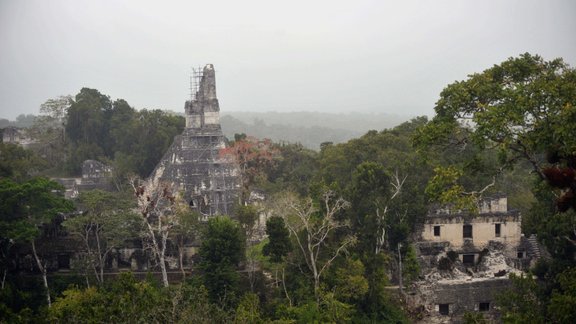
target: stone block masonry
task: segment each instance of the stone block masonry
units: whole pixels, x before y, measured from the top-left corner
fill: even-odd
[[[221,214],[231,215],[240,189],[240,172],[235,162],[220,155],[220,151],[226,147],[226,140],[222,132],[219,119],[220,108],[216,94],[215,71],[212,64],[207,64],[199,77],[200,81],[191,99],[185,103],[186,128],[181,135],[175,137],[174,142],[161,161],[154,170],[148,180],[148,186],[157,186],[161,184],[170,184],[174,193],[179,192],[190,206],[206,217]]]

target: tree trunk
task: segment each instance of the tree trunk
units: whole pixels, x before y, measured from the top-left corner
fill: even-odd
[[[149,231],[150,237],[152,240],[152,246],[154,254],[158,258],[162,275],[163,282],[163,286],[166,287],[169,285],[165,263],[165,250],[168,233],[161,233],[161,238],[160,236],[162,247],[159,246],[155,231],[150,223],[146,222]],[[160,233],[161,226],[159,222],[158,228]]]
[[[42,265],[41,261],[40,260],[36,251],[35,242],[33,239],[32,241],[31,241],[33,254],[36,261],[38,267],[42,274],[42,275],[44,286],[46,290],[46,295],[47,299],[48,307],[51,307],[51,300],[48,283],[47,278],[47,274],[46,267]]]
[[[314,281],[314,293],[316,298],[317,304],[318,305],[319,305],[320,299],[319,284],[320,280],[320,275],[317,268],[316,261],[317,257],[312,246],[311,245],[311,239],[312,239],[309,234],[308,237],[308,241],[307,245],[309,253],[310,263],[312,269]]]
[[[160,265],[162,274],[162,278],[164,287],[168,287],[169,285],[166,266],[165,261],[165,256],[167,237],[168,233],[163,233],[162,236],[162,246],[159,252]]]
[[[99,279],[98,270],[96,267],[96,261],[94,257],[94,253],[92,250],[90,243],[90,232],[91,234],[93,224],[91,222],[90,225],[86,226],[84,230],[84,233],[81,233],[77,234],[83,239],[86,249],[87,253],[87,262],[90,264],[86,264],[86,278],[88,275],[88,267],[91,267],[94,273],[95,278],[99,283]]]
[[[282,279],[283,287],[286,297],[287,298],[289,302],[289,306],[292,307],[292,301],[288,294],[285,283],[285,279],[284,268],[282,268]]]
[[[254,287],[256,279],[255,272],[255,262],[252,256],[250,256],[249,265],[250,269],[249,270],[248,276],[249,274],[249,280],[251,292],[254,292]]]
[[[398,271],[399,279],[399,290],[401,295],[404,296],[403,288],[403,284],[402,267],[402,263],[401,250],[400,250],[402,245],[400,244],[398,244],[398,248],[399,266],[399,273]]]
[[[178,246],[179,254],[179,263],[180,269],[182,273],[182,279],[184,280],[186,276],[186,273],[184,269],[183,262],[184,254],[183,247],[184,249],[184,245],[183,243]]]
[[[5,281],[7,273],[7,269],[4,269],[2,280],[1,287],[2,291],[3,290],[5,286]]]
[[[99,270],[99,276],[98,280],[102,285],[104,282],[104,268],[105,258],[103,259],[98,230],[99,232],[98,226],[95,231],[95,237],[97,242]]]

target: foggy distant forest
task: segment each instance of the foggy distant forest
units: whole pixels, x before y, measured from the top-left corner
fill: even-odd
[[[323,142],[342,143],[365,134],[368,130],[375,130],[379,131],[391,128],[411,119],[414,116],[405,116],[381,113],[334,113],[312,112],[251,112],[223,112],[221,119],[222,130],[227,138],[232,139],[235,134],[244,134],[258,138],[268,138],[275,142],[298,143],[309,149],[317,150]],[[11,126],[25,128],[33,125],[35,116],[30,114],[26,115],[22,114],[14,120],[9,120],[5,118],[0,118],[0,128]],[[174,112],[174,114],[183,116],[183,112]]]

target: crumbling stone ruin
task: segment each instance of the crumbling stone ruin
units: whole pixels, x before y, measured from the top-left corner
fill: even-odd
[[[508,209],[507,197],[500,195],[480,201],[479,210],[477,214],[441,208],[433,210],[428,214],[420,232],[420,238],[416,245],[421,269],[421,279],[413,284],[412,290],[408,297],[409,302],[415,307],[421,307],[424,318],[421,323],[458,323],[466,312],[482,312],[486,319],[497,320],[499,315],[495,302],[496,296],[510,286],[509,273],[520,274],[534,264],[538,258],[543,257],[535,237],[525,238],[521,231],[521,214],[517,211]]]
[[[7,143],[19,145],[24,148],[28,148],[38,142],[33,139],[27,134],[26,129],[17,128],[17,127],[10,126],[2,129],[2,142]]]
[[[53,180],[58,182],[64,186],[65,190],[64,196],[69,199],[78,198],[79,192],[98,189],[99,190],[112,191],[115,189],[113,183],[112,176],[113,178],[113,168],[110,166],[95,160],[85,160],[82,165],[82,176],[79,178],[53,178]]]
[[[226,142],[221,129],[219,117],[219,104],[216,96],[215,77],[215,71],[212,64],[207,64],[201,72],[196,73],[195,78],[199,82],[193,88],[193,94],[191,100],[185,102],[186,126],[182,134],[176,137],[172,145],[152,173],[148,181],[148,186],[157,186],[163,183],[167,183],[173,188],[173,192],[180,192],[187,203],[205,217],[220,214],[231,214],[233,205],[236,201],[240,187],[239,170],[234,162],[220,154],[221,150],[225,148]]]

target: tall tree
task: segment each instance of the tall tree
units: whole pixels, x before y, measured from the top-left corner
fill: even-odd
[[[277,150],[269,139],[259,140],[253,137],[238,136],[235,142],[230,146],[221,150],[220,155],[231,159],[237,162],[240,168],[241,174],[242,190],[240,199],[241,203],[245,203],[248,199],[252,188],[259,178],[265,175],[265,169],[271,166],[274,162],[278,154]]]
[[[283,218],[278,216],[271,216],[266,223],[266,233],[268,236],[268,243],[265,244],[262,250],[263,255],[268,256],[274,265],[276,287],[278,287],[279,278],[278,277],[278,271],[281,267],[282,280],[282,284],[285,295],[289,302],[289,306],[293,305],[286,288],[285,273],[285,267],[284,260],[292,250],[292,246],[290,238],[290,233]]]
[[[130,201],[121,197],[117,194],[96,190],[80,193],[77,202],[78,208],[81,212],[81,214],[67,219],[63,224],[69,232],[81,238],[87,253],[90,265],[97,279],[100,284],[104,283],[104,271],[107,260],[112,250],[121,246],[125,241],[136,237],[140,230],[141,220],[138,216],[131,211],[133,207]]]
[[[0,178],[9,178],[19,182],[25,181],[31,177],[39,174],[41,170],[47,166],[46,161],[41,158],[36,154],[33,151],[27,150],[17,145],[9,143],[0,143]]]
[[[336,197],[333,191],[325,191],[317,203],[312,198],[298,199],[295,195],[288,193],[282,196],[274,213],[283,217],[289,230],[295,239],[296,246],[301,252],[307,266],[313,277],[313,283],[316,302],[319,303],[321,295],[320,286],[323,273],[332,265],[334,260],[349,247],[355,244],[357,240],[354,235],[349,235],[329,245],[329,240],[337,230],[349,226],[346,222],[338,221],[338,214],[351,205],[341,197]]]
[[[468,79],[448,85],[441,93],[435,108],[436,115],[429,124],[419,130],[415,142],[422,151],[429,147],[436,147],[463,150],[472,145],[478,146],[479,150],[472,154],[464,162],[436,168],[436,174],[427,190],[432,197],[443,202],[454,202],[463,207],[473,208],[477,198],[496,183],[496,179],[508,168],[514,166],[520,161],[526,161],[531,164],[533,171],[542,179],[546,179],[544,153],[549,152],[557,157],[572,158],[576,149],[576,138],[573,131],[576,127],[576,70],[570,67],[560,59],[546,61],[539,56],[526,53],[515,58],[511,58],[482,72],[470,75]],[[498,158],[497,163],[485,177],[490,180],[483,183],[476,183],[476,187],[466,187],[462,181],[465,165],[481,159],[481,154],[487,150],[492,151]]]
[[[21,184],[16,183],[8,179],[0,179],[0,224],[2,241],[8,240],[9,241],[26,243],[30,244],[35,262],[42,276],[44,286],[46,290],[47,305],[51,306],[51,299],[47,276],[47,269],[45,261],[41,257],[36,245],[36,241],[41,235],[43,226],[51,223],[56,216],[60,213],[71,211],[73,207],[72,203],[61,196],[57,193],[63,191],[62,186],[57,183],[44,178],[34,178]]]
[[[176,204],[175,209],[176,215],[178,219],[178,225],[170,232],[170,240],[178,247],[178,256],[180,268],[183,278],[187,277],[184,268],[185,246],[198,239],[201,231],[200,215],[197,211],[193,211],[187,204]]]
[[[87,159],[97,159],[105,156],[105,148],[108,139],[106,119],[112,108],[111,102],[109,97],[102,94],[96,89],[82,88],[79,94],[76,95],[74,100],[68,109],[67,113],[66,132],[72,148],[68,159],[69,165],[69,169],[74,173],[78,173],[82,162]]]
[[[138,209],[145,228],[146,237],[151,243],[151,247],[160,267],[162,275],[162,282],[165,287],[169,286],[166,261],[166,255],[168,244],[168,239],[172,231],[179,226],[180,222],[177,210],[177,199],[172,193],[169,184],[152,184],[149,186],[138,185],[136,180],[132,180],[132,184],[138,203]]]
[[[235,300],[238,296],[238,289],[239,277],[237,272],[237,268],[240,262],[244,259],[245,253],[245,237],[242,229],[238,223],[226,216],[218,216],[209,219],[199,252],[201,259],[199,266],[203,273],[204,283],[208,290],[212,301],[225,305],[234,304]]]
[[[66,148],[67,150],[65,129],[66,125],[66,117],[70,106],[72,102],[72,96],[60,96],[56,98],[49,99],[40,106],[40,115],[35,119],[34,123],[28,130],[28,134],[39,143],[31,147],[49,162],[51,167],[62,168],[66,158]]]
[[[276,216],[271,216],[266,223],[266,234],[268,235],[269,241],[263,248],[264,255],[269,256],[271,261],[277,263],[282,262],[284,258],[292,249],[290,238],[290,234],[286,226],[283,218]]]

